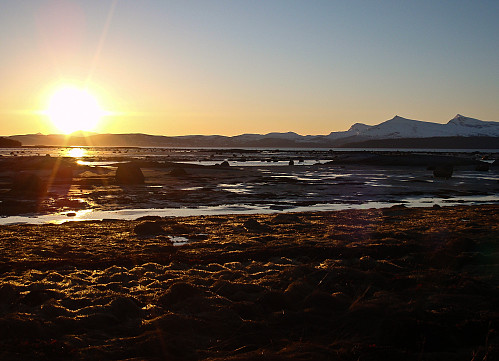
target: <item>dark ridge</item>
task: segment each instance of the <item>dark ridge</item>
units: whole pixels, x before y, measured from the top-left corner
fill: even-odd
[[[0,137],[0,147],[7,148],[12,148],[21,147],[22,145],[23,144],[19,141],[11,139]]]
[[[359,142],[355,142],[343,144],[342,147],[349,148],[416,148],[439,149],[499,149],[499,137],[489,137],[473,136],[471,137],[440,137],[418,138],[381,139],[376,139]]]

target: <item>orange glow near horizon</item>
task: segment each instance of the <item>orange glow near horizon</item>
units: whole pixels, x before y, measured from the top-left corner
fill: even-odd
[[[94,130],[98,127],[102,117],[111,113],[102,109],[95,96],[88,91],[74,86],[61,86],[53,93],[49,100],[47,108],[43,113],[48,116],[50,120],[57,129],[66,135],[76,131],[90,131]]]

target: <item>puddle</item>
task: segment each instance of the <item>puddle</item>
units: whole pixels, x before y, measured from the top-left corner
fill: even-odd
[[[110,211],[90,210],[84,210],[54,214],[25,216],[12,216],[0,218],[0,225],[19,224],[43,224],[47,223],[58,224],[70,221],[119,220],[133,220],[145,216],[178,217],[213,215],[242,214],[255,214],[260,213],[264,214],[288,212],[302,212],[333,211],[351,209],[385,208],[398,204],[403,204],[408,207],[428,207],[435,204],[443,206],[465,205],[499,203],[498,197],[494,195],[486,195],[483,196],[437,197],[426,197],[395,199],[384,201],[373,201],[354,203],[352,198],[352,203],[329,203],[301,206],[295,206],[291,204],[286,206],[266,205],[265,206],[240,204],[178,208],[146,209],[126,209]],[[179,242],[186,241],[179,238]]]
[[[182,188],[179,190],[186,191],[194,191],[203,189],[203,187],[201,186],[197,186],[193,187]]]
[[[234,193],[239,194],[250,194],[253,192],[248,188],[252,188],[242,183],[228,184],[224,183],[220,183],[218,186],[223,190]]]
[[[168,237],[172,242],[174,246],[180,246],[186,244],[190,242],[190,239],[186,238],[187,237],[175,236],[168,236]]]

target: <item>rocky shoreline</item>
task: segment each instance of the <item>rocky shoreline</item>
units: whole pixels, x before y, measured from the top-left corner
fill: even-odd
[[[398,204],[421,198],[436,199],[443,203],[448,199],[458,204],[463,198],[478,197],[499,198],[499,170],[493,156],[489,163],[478,160],[474,154],[454,156],[435,154],[415,154],[395,152],[289,152],[276,152],[272,155],[259,151],[239,153],[235,151],[205,150],[187,152],[155,151],[152,159],[139,159],[130,155],[82,164],[74,158],[34,156],[0,157],[0,216],[65,212],[71,215],[80,210],[107,211],[121,209],[148,209],[237,205],[256,206],[279,210],[326,204],[363,204],[371,202]],[[259,165],[246,166],[250,161]],[[207,159],[215,165],[206,165]],[[197,159],[206,163],[197,164]],[[120,172],[126,166],[128,171]]]
[[[22,225],[0,226],[0,359],[5,360],[69,360],[98,359],[119,360],[407,360],[491,360],[499,357],[499,255],[499,207],[495,205],[419,208],[395,207],[377,210],[238,216],[216,216],[173,218],[150,217],[133,221],[70,222],[60,225]]]

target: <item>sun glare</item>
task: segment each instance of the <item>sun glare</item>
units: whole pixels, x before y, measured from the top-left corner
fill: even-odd
[[[72,148],[67,151],[67,156],[69,157],[76,158],[80,158],[84,157],[87,153],[87,149],[86,151],[84,148]]]
[[[67,86],[58,89],[52,96],[49,101],[48,107],[45,112],[58,130],[66,134],[69,134],[76,131],[89,131],[95,129],[99,122],[102,116],[108,114],[100,106],[94,96],[87,91],[79,88]]]

